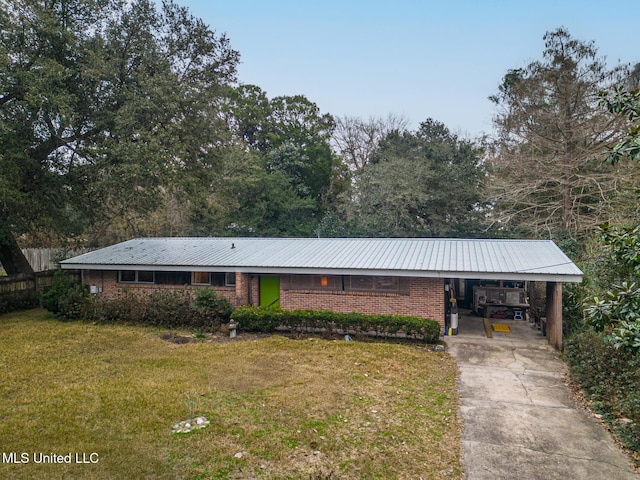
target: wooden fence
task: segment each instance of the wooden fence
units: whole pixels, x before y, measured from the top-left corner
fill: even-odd
[[[21,250],[35,272],[39,272],[53,270],[57,270],[59,261],[69,258],[89,252],[92,249],[73,249],[51,248],[26,248]]]
[[[55,271],[52,270],[44,272],[39,272],[32,276],[20,275],[8,277],[0,277],[0,313],[4,313],[25,308],[31,308],[37,306],[39,294],[51,287]],[[79,271],[63,271],[75,282],[80,283],[82,279]]]
[[[53,277],[61,260],[82,254],[91,250],[87,249],[51,249],[27,248],[22,250],[23,253],[35,272],[33,276],[22,275],[10,276],[1,276],[5,273],[0,264],[0,313],[6,313],[11,311],[35,307],[38,305],[39,294],[46,290],[52,285]],[[80,283],[82,279],[79,272],[65,270],[65,274],[71,277],[74,282]]]

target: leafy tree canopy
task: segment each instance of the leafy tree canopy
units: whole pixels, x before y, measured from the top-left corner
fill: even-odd
[[[614,88],[612,95],[605,92],[600,92],[608,111],[614,114],[626,117],[630,123],[627,135],[614,145],[609,154],[609,160],[614,164],[626,157],[636,161],[640,161],[640,90],[637,89],[629,90],[621,86]],[[640,63],[635,67],[640,71]]]
[[[239,57],[224,35],[218,36],[201,21],[171,2],[164,2],[159,10],[151,0],[49,0],[11,0],[3,13],[0,35],[0,151],[3,165],[0,171],[0,261],[11,274],[25,269],[15,255],[15,239],[22,235],[55,232],[65,236],[82,233],[89,224],[112,221],[124,211],[153,211],[159,195],[180,178],[182,182],[216,166],[216,149],[226,128],[219,112],[219,100],[234,81]]]
[[[301,95],[276,97],[271,100],[258,86],[242,85],[233,89],[230,95],[227,120],[238,147],[249,146],[250,150],[244,159],[253,162],[252,175],[243,178],[248,182],[232,182],[242,207],[233,213],[236,226],[241,218],[245,234],[260,235],[312,236],[319,220],[341,187],[339,180],[341,172],[339,159],[331,151],[330,140],[335,124],[332,115],[321,114],[317,105]],[[253,190],[259,186],[259,191]]]
[[[617,348],[628,350],[637,355],[640,350],[640,227],[628,228],[604,225],[599,229],[601,244],[604,252],[608,254],[610,265],[607,270],[615,272],[615,282],[603,291],[601,295],[590,298],[586,303],[586,312],[591,323],[597,331],[606,332],[606,337]]]
[[[380,144],[370,162],[363,168],[356,186],[353,210],[346,213],[353,230],[367,236],[425,236],[470,236],[479,232],[482,207],[479,190],[485,173],[481,160],[481,152],[472,142],[460,139],[449,131],[442,123],[429,119],[421,124],[417,132],[391,132]]]

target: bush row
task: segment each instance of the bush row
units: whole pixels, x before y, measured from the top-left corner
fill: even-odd
[[[84,316],[92,320],[107,323],[138,323],[165,328],[174,328],[185,327],[200,331],[216,331],[222,323],[228,322],[232,308],[230,302],[224,297],[217,294],[213,289],[204,288],[196,290],[194,295],[189,291],[181,289],[175,290],[158,290],[145,294],[139,294],[128,290],[124,290],[116,296],[108,298],[90,298],[90,307]]]
[[[436,321],[418,317],[395,315],[369,315],[358,313],[338,313],[330,311],[300,310],[287,310],[250,306],[243,306],[234,310],[231,316],[232,320],[238,322],[240,329],[245,331],[262,332],[272,332],[279,328],[285,328],[295,331],[302,331],[318,329],[329,332],[364,334],[374,334],[384,336],[393,336],[399,333],[403,333],[408,337],[423,338],[426,343],[437,343],[440,333],[440,325]]]
[[[565,357],[570,368],[572,379],[578,383],[596,410],[604,416],[613,426],[619,437],[635,455],[636,464],[640,465],[640,357],[622,349],[617,349],[600,334],[591,331],[576,335],[569,339],[565,346]]]
[[[82,319],[104,323],[139,323],[166,328],[186,327],[202,331],[215,331],[223,322],[228,322],[232,309],[230,302],[211,288],[204,288],[193,291],[182,290],[159,290],[142,294],[125,289],[117,295],[108,298],[91,296],[86,289],[79,285],[68,283],[63,277],[55,278],[51,289],[40,297],[41,306],[54,313],[58,318],[72,320]]]
[[[298,310],[285,310],[252,306],[240,307],[233,311],[230,302],[211,288],[204,288],[191,291],[182,289],[155,290],[144,294],[125,289],[117,295],[108,298],[89,295],[85,287],[72,283],[67,276],[61,274],[54,277],[51,289],[40,297],[40,304],[61,319],[84,320],[107,323],[139,323],[167,328],[187,327],[203,331],[213,331],[231,318],[240,324],[241,330],[257,332],[272,332],[279,328],[303,331],[312,330],[358,334],[373,334],[383,336],[392,336],[401,333],[408,337],[421,338],[428,343],[438,342],[441,326],[435,321],[418,317],[394,315],[369,315],[358,313],[343,314],[330,311]]]

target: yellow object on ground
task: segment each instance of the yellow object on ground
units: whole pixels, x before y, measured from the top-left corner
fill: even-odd
[[[492,327],[494,331],[501,332],[511,332],[509,325],[503,324],[492,324]]]

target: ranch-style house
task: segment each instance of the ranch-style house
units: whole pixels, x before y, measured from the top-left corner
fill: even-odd
[[[557,348],[562,348],[562,282],[581,282],[583,273],[551,240],[526,240],[407,238],[189,238],[137,238],[62,261],[61,268],[82,270],[84,283],[96,294],[112,295],[122,289],[139,290],[166,288],[196,289],[205,286],[213,287],[235,305],[271,305],[286,309],[309,309],[351,312],[412,315],[437,320],[444,332],[451,297],[470,309],[484,308],[484,315],[491,311],[512,313],[528,307],[524,287],[528,282],[546,282],[547,339]]]

